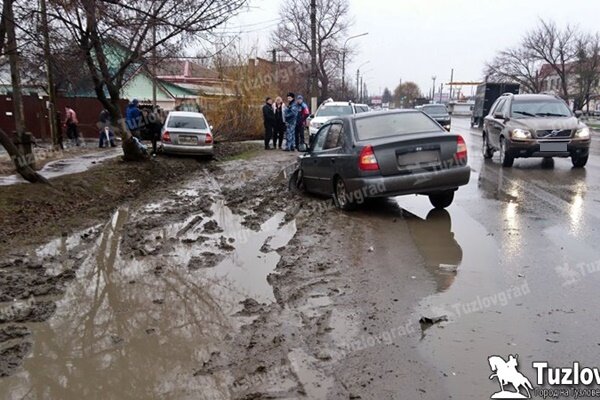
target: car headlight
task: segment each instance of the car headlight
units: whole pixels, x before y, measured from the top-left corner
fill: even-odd
[[[590,137],[590,129],[587,127],[585,127],[578,130],[575,135],[576,138],[585,139],[589,139]]]
[[[320,128],[323,124],[324,123],[312,122],[311,121],[310,125],[312,128],[316,128],[316,129]]]
[[[531,134],[528,130],[518,129],[514,129],[512,132],[511,137],[514,139],[527,139],[531,138]]]

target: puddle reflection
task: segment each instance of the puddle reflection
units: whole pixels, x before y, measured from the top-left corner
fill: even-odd
[[[413,214],[408,213],[407,224],[414,242],[419,252],[424,259],[425,267],[435,278],[438,292],[444,292],[451,286],[454,281],[456,276],[456,272],[462,261],[463,255],[462,248],[456,240],[452,228],[452,220],[450,214],[445,210],[431,209],[424,220]]]

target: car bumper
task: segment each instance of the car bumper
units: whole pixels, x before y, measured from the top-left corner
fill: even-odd
[[[540,146],[541,142],[536,140],[526,141],[513,141],[509,142],[509,151],[512,156],[517,158],[540,157],[567,157],[574,156],[583,157],[589,155],[590,140],[570,140],[566,141],[552,141],[555,143],[567,143],[567,151],[541,151]],[[549,141],[544,142],[548,143]]]
[[[164,153],[169,154],[192,155],[214,155],[214,150],[212,145],[199,146],[195,146],[177,145],[165,143],[161,143],[161,148]]]
[[[346,188],[349,192],[361,192],[364,197],[385,197],[408,194],[425,194],[438,192],[455,189],[468,183],[470,179],[471,168],[468,166],[460,166],[452,168],[405,175],[384,176],[362,177],[349,179],[345,180]]]

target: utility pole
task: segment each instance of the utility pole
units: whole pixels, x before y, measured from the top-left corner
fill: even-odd
[[[317,11],[317,7],[316,0],[311,0],[310,7],[311,33],[311,110],[317,110],[318,85],[317,62],[317,23],[316,19]]]
[[[450,85],[450,89],[449,100],[450,101],[452,100],[453,88],[453,81],[454,69],[451,69]]]
[[[356,99],[357,103],[359,101],[360,89],[359,79],[360,71],[361,70],[357,69],[356,76]]]
[[[347,43],[351,40],[360,37],[368,35],[368,32],[366,32],[361,34],[352,36],[346,39],[343,46],[342,51],[342,93],[344,98],[345,98],[347,93],[346,89],[345,74],[345,62],[346,64]]]
[[[273,48],[271,52],[272,52],[272,75],[273,75],[276,86],[278,86],[278,80],[277,55],[277,49]]]
[[[439,98],[439,102],[442,103],[442,95],[443,87],[443,83],[440,84]]]
[[[43,41],[43,48],[46,67],[46,72],[48,92],[48,101],[47,105],[48,119],[50,134],[53,149],[58,150],[60,146],[56,120],[56,89],[54,84],[54,80],[52,68],[50,46],[48,21],[47,16],[46,0],[40,0],[40,8],[42,29]]]
[[[437,78],[435,75],[431,77],[433,82],[431,98],[432,99],[432,103],[435,103],[435,83]]]
[[[363,101],[363,78],[361,75],[360,80],[360,103],[364,102]]]

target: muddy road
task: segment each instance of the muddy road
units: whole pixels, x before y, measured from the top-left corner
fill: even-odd
[[[596,143],[587,169],[574,171],[569,160],[556,160],[553,166],[543,165],[540,160],[516,160],[514,169],[501,169],[497,160],[484,163],[479,151],[481,133],[468,127],[468,120],[454,119],[452,128],[467,139],[472,173],[470,184],[460,190],[448,211],[434,211],[426,198],[412,196],[369,202],[352,214],[337,211],[330,200],[287,192],[286,172],[296,155],[275,150],[248,159],[214,163],[182,183],[116,207],[113,217],[72,235],[60,236],[43,246],[19,249],[0,258],[0,399],[301,399],[483,399],[498,390],[496,381],[490,381],[487,356],[519,353],[520,371],[534,380],[533,359],[568,366],[574,361],[596,366],[600,344],[596,330],[599,316],[595,309],[600,270],[597,227],[600,218],[599,149]]]

